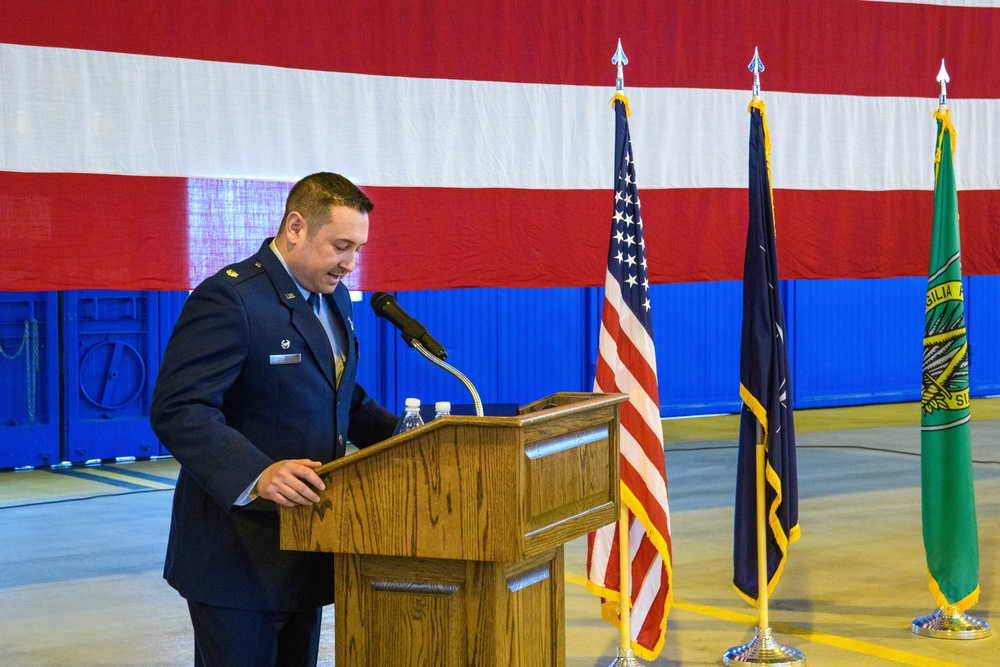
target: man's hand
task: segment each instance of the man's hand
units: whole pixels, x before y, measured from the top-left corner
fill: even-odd
[[[304,459],[279,461],[267,467],[260,476],[256,489],[259,496],[273,501],[288,508],[297,505],[310,505],[319,502],[320,498],[316,491],[325,489],[325,485],[314,470],[322,465],[320,462]]]

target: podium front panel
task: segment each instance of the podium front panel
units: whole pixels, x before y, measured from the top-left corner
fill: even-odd
[[[429,559],[416,559],[344,554],[336,554],[335,665],[396,665],[408,667],[437,667],[442,665],[547,667],[565,665],[565,627],[562,547],[515,564]]]
[[[618,423],[615,417],[615,405],[601,409],[589,411],[554,424],[550,423],[524,427],[523,432],[524,441],[522,510],[524,517],[524,554],[529,555],[545,551],[596,528],[617,521],[618,481]]]

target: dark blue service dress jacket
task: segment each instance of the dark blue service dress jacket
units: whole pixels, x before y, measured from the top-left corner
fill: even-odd
[[[333,555],[280,550],[277,505],[260,498],[241,508],[233,504],[266,467],[279,460],[306,458],[324,463],[344,455],[347,439],[361,448],[391,436],[397,417],[377,404],[355,380],[358,358],[348,289],[341,283],[327,300],[349,343],[340,384],[335,386],[332,352],[326,332],[286,270],[269,247],[269,238],[254,256],[225,268],[199,285],[186,301],[167,347],[154,392],[150,420],[155,433],[181,465],[174,498],[164,577],[187,600],[232,608],[281,611],[310,609],[333,602]]]

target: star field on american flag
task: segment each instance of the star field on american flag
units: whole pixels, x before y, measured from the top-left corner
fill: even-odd
[[[623,167],[616,176],[615,191],[615,212],[612,218],[612,233],[608,268],[621,287],[623,300],[648,330],[650,322],[650,311],[649,288],[643,227],[641,219],[639,195],[637,190],[630,137],[628,137]]]

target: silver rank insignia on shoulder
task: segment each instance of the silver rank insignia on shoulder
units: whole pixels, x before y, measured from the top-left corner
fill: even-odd
[[[350,316],[347,318],[351,331],[355,330],[354,329],[353,322],[351,317]]]
[[[234,270],[230,268],[226,272],[227,275],[234,278],[239,276],[237,275],[240,275]]]
[[[290,341],[286,339],[285,339],[281,341],[281,347],[284,351],[285,350],[289,349],[290,345]]]

